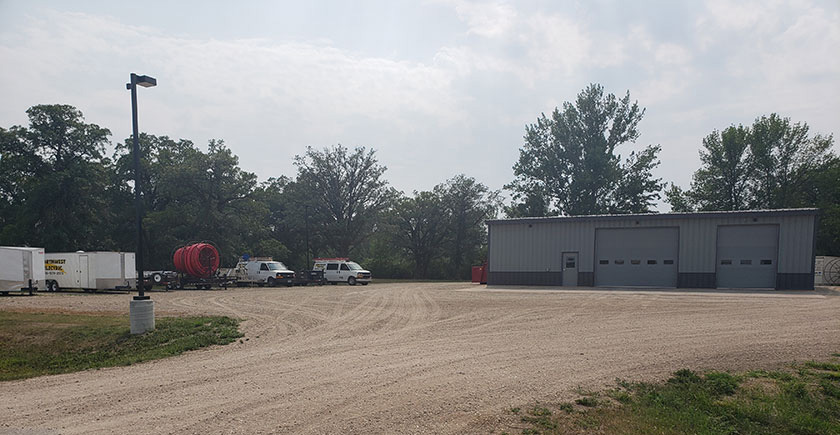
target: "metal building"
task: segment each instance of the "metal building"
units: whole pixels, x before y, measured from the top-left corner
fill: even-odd
[[[818,209],[786,209],[747,211],[586,216],[487,220],[489,234],[488,261],[488,285],[510,285],[591,286],[619,287],[739,288],[814,289],[814,251]]]

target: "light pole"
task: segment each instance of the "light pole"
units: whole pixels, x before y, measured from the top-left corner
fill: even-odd
[[[149,76],[131,73],[130,82],[126,84],[126,89],[131,91],[133,134],[133,142],[135,187],[135,197],[137,240],[136,264],[137,274],[136,280],[138,293],[130,303],[130,312],[131,334],[142,333],[154,329],[154,308],[149,296],[145,296],[144,289],[143,252],[142,233],[142,215],[139,136],[137,102],[137,85],[144,87],[151,87],[156,86],[156,79]]]

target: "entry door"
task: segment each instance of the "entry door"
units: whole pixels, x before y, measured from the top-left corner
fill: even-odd
[[[562,253],[563,268],[562,273],[563,286],[578,286],[578,253],[576,252]]]
[[[79,261],[80,275],[79,273],[80,281],[79,286],[82,288],[89,288],[89,263],[87,255],[82,255],[79,257]]]

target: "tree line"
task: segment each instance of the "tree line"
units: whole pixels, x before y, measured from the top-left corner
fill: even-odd
[[[240,169],[238,158],[222,140],[210,140],[204,151],[189,140],[140,133],[145,269],[170,269],[173,249],[193,241],[209,241],[219,246],[223,265],[231,266],[243,254],[273,257],[298,270],[310,267],[313,256],[351,256],[381,277],[467,279],[471,265],[482,263],[486,255],[487,236],[484,221],[503,214],[509,217],[636,213],[649,212],[662,197],[676,211],[817,207],[822,210],[817,247],[818,254],[840,254],[840,159],[831,151],[833,136],[811,135],[808,126],[774,114],[760,117],[750,126],[729,126],[702,139],[701,164],[687,190],[653,177],[661,147],[653,144],[622,156],[621,150],[638,139],[645,110],[627,94],[619,97],[605,92],[601,85],[591,84],[574,99],[527,126],[512,182],[505,186],[513,200],[504,205],[501,194],[467,175],[457,174],[427,191],[399,192],[387,183],[387,168],[378,161],[374,149],[338,145],[308,149],[294,159],[296,174],[259,181],[255,174]],[[50,252],[85,250],[135,250],[133,146],[130,137],[115,145],[113,153],[106,156],[111,134],[108,129],[86,122],[80,110],[68,105],[36,105],[27,110],[29,126],[0,127],[0,244],[42,246]]]
[[[260,183],[255,174],[240,169],[237,156],[220,140],[210,140],[204,152],[191,141],[141,133],[139,137],[141,153],[140,169],[146,270],[170,269],[173,250],[194,241],[210,241],[219,247],[223,265],[232,266],[242,254],[273,257],[300,271],[310,267],[312,257],[351,256],[381,276],[445,279],[468,278],[470,266],[484,260],[486,241],[484,220],[495,217],[501,206],[500,193],[461,173],[428,190],[406,195],[390,186],[385,177],[386,167],[378,162],[375,151],[362,147],[352,149],[339,145],[317,149],[311,147],[295,159],[296,177],[279,176]],[[116,145],[112,155],[105,155],[111,131],[85,121],[81,111],[68,105],[39,105],[28,109],[29,127],[0,128],[0,244],[42,246],[49,252],[85,250],[135,250],[136,242],[134,212],[134,157],[131,137]]]

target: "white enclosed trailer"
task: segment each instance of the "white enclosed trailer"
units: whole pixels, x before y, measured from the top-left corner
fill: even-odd
[[[0,293],[6,294],[10,292],[30,292],[45,287],[45,272],[42,266],[45,257],[44,248],[22,247],[12,247],[2,246],[0,250]]]
[[[128,290],[136,287],[136,277],[135,254],[131,252],[87,252],[80,251],[71,253],[46,253],[45,263],[47,286],[48,291],[55,291],[60,289],[73,288],[89,291],[112,289]]]

